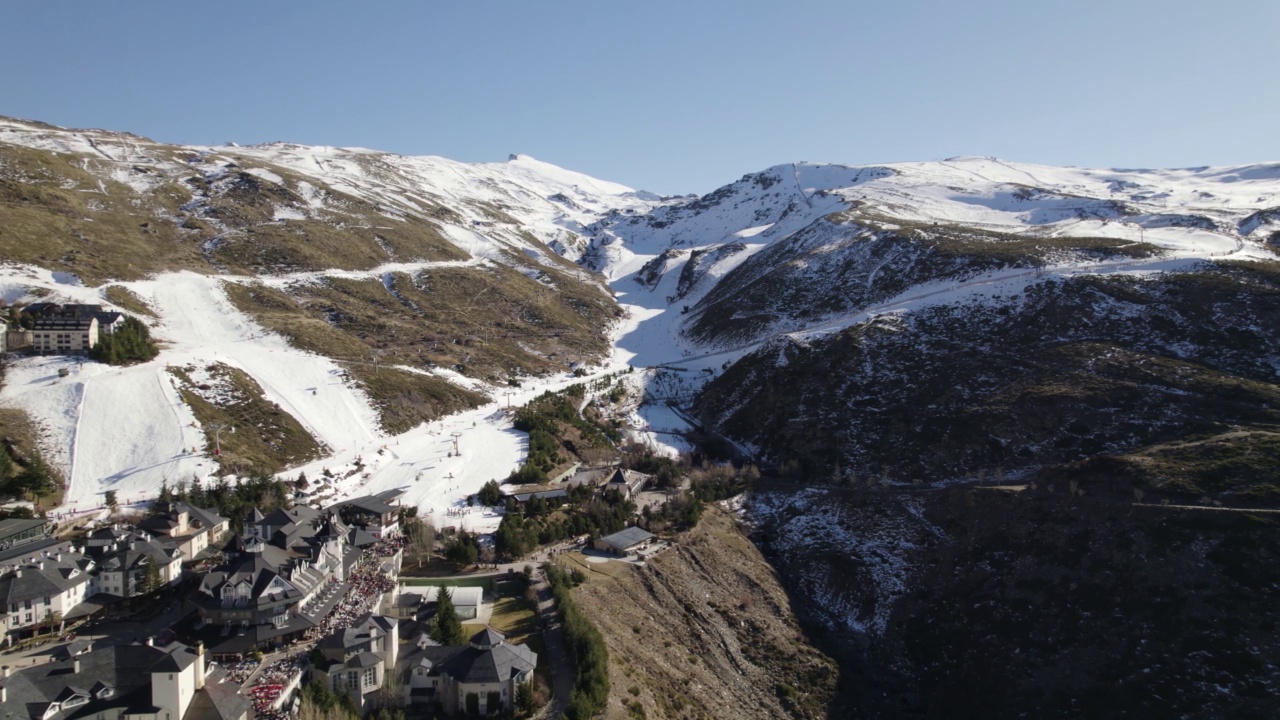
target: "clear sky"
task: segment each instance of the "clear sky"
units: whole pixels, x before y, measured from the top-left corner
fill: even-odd
[[[126,130],[165,142],[205,144],[283,140],[309,144],[352,145],[471,161],[501,160],[514,151],[613,181],[664,193],[707,192],[748,172],[796,160],[863,163],[937,159],[964,154],[1052,164],[1140,167],[1243,163],[1280,160],[1280,3],[1275,0],[1092,0],[807,2],[476,0],[385,2],[351,0],[168,2],[2,2],[0,8],[0,113],[67,126]]]

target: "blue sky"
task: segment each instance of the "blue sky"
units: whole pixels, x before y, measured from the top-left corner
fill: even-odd
[[[310,144],[353,145],[472,161],[500,160],[515,151],[596,176],[663,193],[704,192],[770,165],[800,160],[858,164],[985,154],[1020,161],[1089,166],[1159,167],[1280,160],[1280,56],[1272,42],[1280,25],[1280,3],[1273,0],[1057,2],[852,2],[570,1],[312,2],[2,3],[0,14],[0,113],[68,126],[125,130],[167,142],[206,144],[284,140]]]

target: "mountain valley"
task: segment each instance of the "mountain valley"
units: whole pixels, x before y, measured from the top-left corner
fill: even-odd
[[[1277,690],[1276,538],[1280,489],[1280,165],[1150,170],[1057,168],[974,157],[867,167],[795,163],[757,171],[704,196],[660,197],[514,154],[506,163],[466,163],[368,150],[275,143],[250,147],[169,145],[122,133],[0,118],[0,296],[10,307],[40,302],[101,303],[145,320],[161,351],[156,360],[116,367],[60,355],[8,355],[0,401],[4,433],[18,454],[42,453],[68,483],[56,513],[96,512],[106,491],[143,504],[163,485],[218,473],[329,477],[329,499],[405,487],[407,504],[442,514],[525,461],[531,442],[506,411],[546,392],[587,385],[583,400],[627,439],[665,455],[714,454],[683,437],[691,430],[764,475],[740,505],[739,520],[776,571],[785,599],[726,513],[691,532],[717,548],[679,549],[684,564],[744,562],[750,577],[695,572],[664,557],[625,580],[627,604],[606,627],[616,678],[611,712],[683,717],[715,715],[711,695],[676,702],[669,673],[620,661],[633,633],[648,666],[658,662],[658,619],[640,620],[673,597],[695,610],[661,608],[663,628],[688,623],[681,652],[716,646],[688,669],[685,680],[705,684],[723,674],[744,716],[921,717],[1266,717]],[[603,616],[616,600],[588,583],[584,604]],[[752,642],[786,643],[801,638],[783,666]],[[734,625],[751,605],[781,608],[773,620]],[[468,516],[466,530],[493,531],[499,516]],[[222,454],[223,426],[240,434]]]

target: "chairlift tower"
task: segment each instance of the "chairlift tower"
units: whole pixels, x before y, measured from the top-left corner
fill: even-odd
[[[455,456],[460,456],[459,439],[462,433],[458,431],[453,431],[451,435],[453,439],[453,451]]]
[[[228,423],[215,423],[211,425],[215,432],[215,456],[221,456],[220,443],[220,434],[224,429],[228,429],[231,433],[235,433],[235,427]]]

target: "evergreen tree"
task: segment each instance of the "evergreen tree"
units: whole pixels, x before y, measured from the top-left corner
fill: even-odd
[[[160,573],[159,568],[154,559],[148,558],[143,569],[143,574],[140,580],[139,590],[139,594],[146,595],[158,591],[163,585],[163,580]]]
[[[13,473],[13,462],[6,448],[0,445],[0,486],[6,485]]]
[[[515,701],[516,707],[521,713],[527,714],[531,714],[535,708],[535,703],[532,682],[528,681],[520,684],[517,689]]]
[[[114,365],[151,360],[158,354],[158,349],[150,337],[147,326],[136,318],[128,316],[112,334],[103,334],[91,352],[93,358],[102,362]]]
[[[38,454],[33,456],[24,470],[16,479],[16,485],[21,491],[30,493],[33,500],[52,491],[54,487],[54,481],[50,470]]]
[[[437,599],[437,611],[431,627],[430,636],[436,641],[443,645],[460,645],[463,641],[463,627],[452,602],[451,593],[445,588],[441,587],[438,592]]]
[[[104,493],[104,503],[112,516],[117,513],[119,508],[118,503],[117,492],[113,490],[109,490]]]
[[[491,480],[484,484],[478,493],[478,498],[483,506],[494,506],[498,505],[502,502],[503,494],[496,480]]]
[[[456,538],[449,542],[446,546],[444,554],[446,559],[458,565],[470,565],[475,563],[479,556],[479,548],[475,539],[465,531],[460,531]]]

